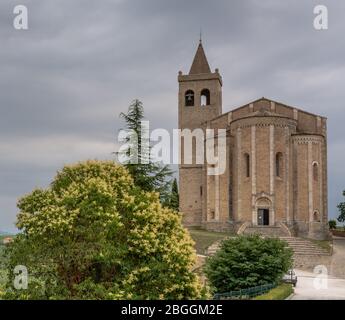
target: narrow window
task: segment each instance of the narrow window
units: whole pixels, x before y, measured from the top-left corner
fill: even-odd
[[[280,152],[279,151],[276,155],[276,176],[282,178],[283,160],[283,154]]]
[[[203,194],[203,188],[204,187],[200,186],[200,196],[204,195]]]
[[[313,216],[314,223],[315,222],[320,222],[320,216],[318,210],[315,210]]]
[[[211,210],[210,217],[211,220],[214,220],[215,218],[215,211],[213,210]]]
[[[203,106],[211,105],[210,104],[210,91],[207,89],[203,89],[201,92],[201,101],[200,105]]]
[[[245,169],[245,173],[246,177],[250,177],[250,157],[248,153],[245,153],[244,155]]]
[[[188,90],[187,92],[186,90],[185,97],[185,106],[194,106],[194,92],[192,90]]]
[[[318,163],[314,162],[313,165],[313,177],[314,181],[318,181],[319,172],[318,167]]]

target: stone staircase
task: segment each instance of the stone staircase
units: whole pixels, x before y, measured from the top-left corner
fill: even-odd
[[[294,237],[280,237],[281,240],[283,240],[287,242],[289,247],[293,250],[295,255],[330,255],[329,251],[306,239]]]
[[[211,246],[206,249],[206,255],[209,256],[214,255],[217,250],[218,252],[218,250],[220,246],[220,242],[222,241],[217,241],[215,242],[211,245]]]
[[[331,253],[327,250],[318,246],[318,245],[306,239],[294,237],[289,237],[285,236],[279,238],[287,242],[289,247],[294,251],[294,255],[301,255],[314,256],[325,255],[329,256]],[[207,256],[208,255],[212,255],[218,250],[220,245],[220,241],[213,243],[206,251]]]

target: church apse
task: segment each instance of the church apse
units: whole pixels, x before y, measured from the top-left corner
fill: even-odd
[[[209,128],[226,130],[226,171],[217,176],[208,175],[209,164],[195,164],[187,166],[182,162],[179,168],[181,197],[180,207],[186,227],[197,226],[210,230],[243,233],[255,232],[288,236],[293,235],[321,239],[328,237],[327,191],[327,141],[326,118],[265,98],[261,98],[222,114],[222,80],[218,69],[211,71],[201,42],[200,42],[188,76],[179,72],[179,129],[201,129],[205,132]],[[192,92],[193,106],[187,105]]]

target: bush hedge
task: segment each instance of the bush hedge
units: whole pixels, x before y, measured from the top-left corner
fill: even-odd
[[[258,235],[243,235],[234,238],[230,238],[222,241],[220,248],[214,256],[208,258],[204,267],[204,271],[213,289],[214,293],[220,293],[274,283],[279,283],[282,277],[292,266],[292,257],[293,253],[291,249],[287,247],[287,243],[277,238],[264,238]]]

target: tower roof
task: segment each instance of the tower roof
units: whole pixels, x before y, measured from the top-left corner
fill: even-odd
[[[189,72],[190,76],[192,74],[198,74],[211,73],[211,70],[206,57],[202,44],[201,40],[200,40],[194,59],[191,67]]]

